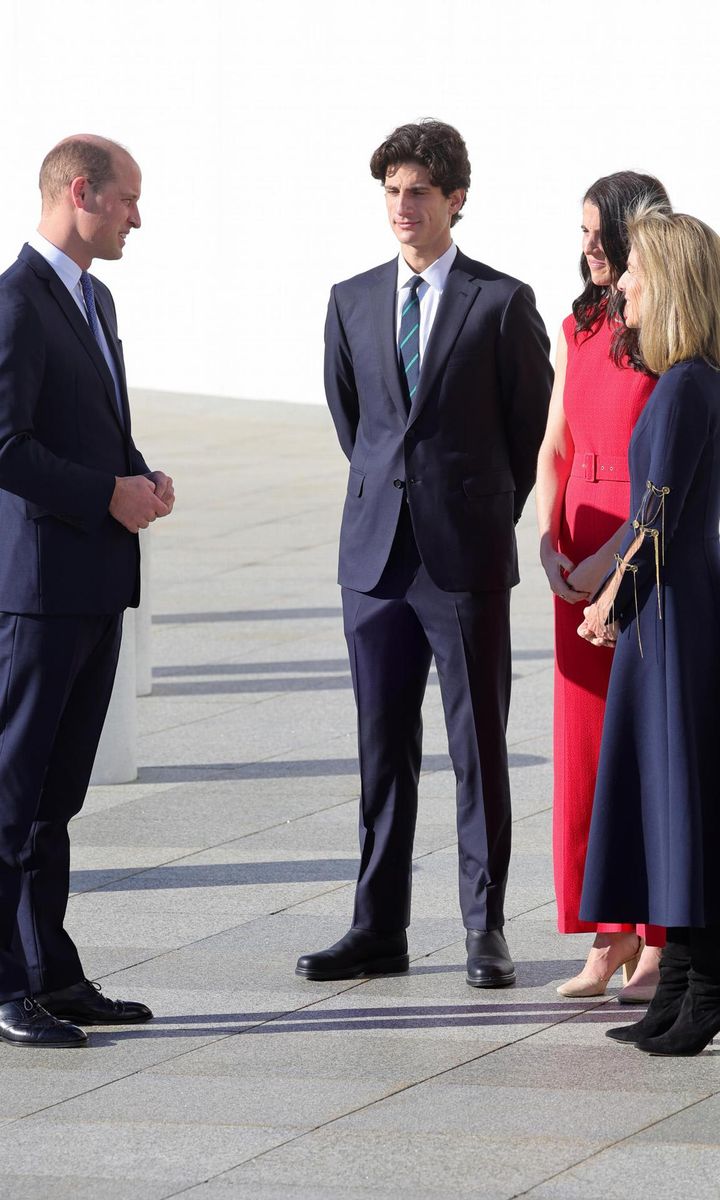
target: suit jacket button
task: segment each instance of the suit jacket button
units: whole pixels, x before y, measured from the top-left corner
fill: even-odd
[[[405,485],[404,480],[398,479],[394,479],[393,482],[393,486],[398,489],[403,489]]]

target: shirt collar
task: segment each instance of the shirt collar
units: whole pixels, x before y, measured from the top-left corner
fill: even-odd
[[[422,278],[437,291],[441,293],[444,289],[451,268],[457,254],[457,246],[452,242],[447,251],[421,272]],[[397,287],[399,291],[408,286],[409,280],[418,274],[409,267],[401,252],[398,257],[398,278]]]
[[[70,292],[74,292],[80,280],[81,268],[73,260],[36,230],[28,240],[28,244],[42,256],[53,269]]]

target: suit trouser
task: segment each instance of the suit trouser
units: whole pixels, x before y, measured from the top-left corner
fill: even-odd
[[[0,613],[0,1002],[69,986],[84,977],[77,950],[63,925],[68,900],[70,860],[68,822],[82,808],[113,685],[122,629],[122,615],[82,616],[31,616]]]
[[[418,556],[407,508],[404,504],[390,559],[378,586],[367,594],[342,588],[344,622],[357,709],[361,784],[360,821],[361,858],[352,925],[381,932],[399,931],[410,923],[412,851],[416,820],[422,739],[422,704],[433,655],[436,664],[445,716],[449,748],[456,778],[460,905],[465,927],[479,930],[501,928],[511,840],[511,814],[506,739],[511,680],[509,592],[444,592],[432,582]]]

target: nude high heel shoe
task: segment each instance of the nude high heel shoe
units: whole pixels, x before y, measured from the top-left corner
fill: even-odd
[[[557,988],[558,995],[568,998],[580,998],[604,995],[609,981],[621,965],[628,973],[628,980],[632,974],[639,958],[642,947],[642,939],[636,938],[635,949],[629,957],[623,959],[623,945],[620,941],[616,948],[616,954],[607,956],[603,972],[593,971],[589,965],[590,956],[582,972]],[[612,943],[607,947],[593,947],[593,949],[613,949]]]
[[[638,952],[633,957],[622,964],[623,984],[625,989],[629,986],[637,968],[645,946],[644,941],[640,939]]]
[[[617,995],[617,1001],[622,1004],[649,1004],[656,992],[660,977],[660,948],[644,945],[640,955],[635,964],[635,972],[631,972],[632,982],[629,977],[623,981],[625,985]]]

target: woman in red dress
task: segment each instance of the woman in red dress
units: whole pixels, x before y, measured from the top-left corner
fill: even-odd
[[[643,371],[633,332],[626,329],[621,317],[622,297],[615,285],[625,270],[629,250],[625,224],[640,201],[647,198],[671,208],[664,187],[652,176],[623,171],[600,179],[586,192],[583,208],[581,271],[585,287],[562,326],[558,342],[555,382],[546,433],[539,455],[536,493],[542,563],[555,596],[554,806],[553,827],[554,872],[560,933],[594,932],[596,936],[582,972],[557,989],[565,997],[601,995],[619,966],[635,977],[618,996],[625,1003],[651,1000],[658,978],[659,947],[664,944],[664,930],[630,924],[589,924],[578,917],[612,650],[596,648],[576,636],[583,609],[607,575],[627,524],[630,497],[627,453],[632,430],[657,380]]]

